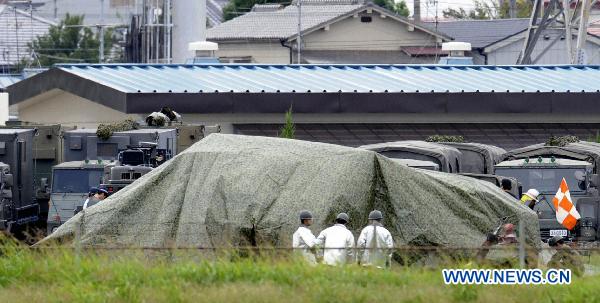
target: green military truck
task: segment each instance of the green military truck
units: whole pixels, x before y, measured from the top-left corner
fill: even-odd
[[[93,161],[75,161],[65,162],[57,165],[52,168],[52,184],[50,196],[49,209],[47,221],[47,230],[49,234],[73,216],[78,206],[82,206],[84,202],[88,197],[88,192],[91,187],[98,187],[102,182],[105,166],[109,161],[106,162],[95,160]]]
[[[495,165],[495,174],[515,177],[522,185],[524,191],[534,188],[540,192],[539,202],[535,205],[534,210],[539,214],[541,238],[546,239],[556,235],[567,237],[571,240],[585,242],[600,240],[600,222],[599,218],[600,204],[600,197],[598,193],[598,186],[600,186],[600,177],[598,173],[598,166],[600,162],[600,144],[589,142],[580,141],[558,146],[549,146],[545,144],[538,144],[510,151],[507,155],[507,160]],[[561,183],[563,177],[566,181],[569,187],[571,197],[581,217],[577,225],[573,230],[569,231],[556,220],[555,210],[552,201]]]

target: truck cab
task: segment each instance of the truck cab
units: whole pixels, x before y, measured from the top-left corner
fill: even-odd
[[[556,235],[567,237],[572,240],[593,241],[598,239],[598,207],[600,203],[597,187],[597,175],[593,175],[593,167],[592,163],[585,161],[551,157],[540,157],[532,159],[528,158],[522,159],[508,160],[495,165],[495,171],[497,175],[507,176],[517,179],[522,185],[524,191],[534,188],[541,193],[533,210],[538,214],[542,239],[547,239]],[[564,177],[569,187],[571,197],[582,218],[579,223],[590,221],[594,230],[592,237],[589,231],[582,228],[580,223],[574,230],[569,231],[557,221],[554,206],[552,201],[559,188]]]
[[[101,160],[95,160],[93,161],[72,161],[62,163],[53,167],[52,172],[52,184],[48,209],[47,230],[48,234],[52,233],[59,226],[75,215],[77,207],[82,206],[87,198],[91,187],[97,187],[102,183],[102,179],[106,163]]]

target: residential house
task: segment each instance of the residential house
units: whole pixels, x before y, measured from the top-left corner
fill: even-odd
[[[29,44],[38,36],[46,34],[53,22],[26,11],[20,10],[8,5],[4,5],[0,4],[0,73],[9,73],[17,64],[21,62],[23,58],[30,58],[32,54]]]
[[[496,65],[507,65],[516,64],[523,47],[525,36],[529,23],[529,19],[516,19],[474,20],[461,20],[423,23],[430,29],[441,32],[451,37],[456,41],[470,42],[472,47],[471,55],[475,64]],[[570,64],[567,53],[564,30],[548,29],[543,32],[532,53],[533,64]],[[588,64],[600,64],[600,37],[596,31],[589,30],[585,49],[588,56]],[[575,34],[572,38],[573,45],[577,44]]]
[[[300,35],[301,39],[301,63],[339,63],[343,64],[360,63],[386,64],[407,63],[435,63],[441,53],[441,42],[450,41],[451,37],[444,35],[380,7],[372,3],[359,0],[303,0],[302,5]],[[207,30],[207,40],[219,43],[218,57],[224,62],[277,63],[281,64],[298,63],[298,10],[295,2],[286,7],[278,4],[255,5],[250,12]]]

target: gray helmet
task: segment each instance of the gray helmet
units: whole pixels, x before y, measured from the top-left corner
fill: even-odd
[[[349,223],[349,218],[348,214],[342,212],[337,215],[336,220],[342,220],[347,223],[348,221]]]
[[[312,213],[311,212],[307,210],[304,210],[300,212],[299,216],[300,220],[312,219],[313,217]]]
[[[554,236],[548,240],[549,247],[550,246],[557,246],[559,244],[564,243],[564,240],[562,236],[557,236],[559,235],[555,236]]]
[[[382,215],[381,211],[377,210],[374,210],[370,212],[368,218],[370,220],[379,220],[383,219],[383,215]]]

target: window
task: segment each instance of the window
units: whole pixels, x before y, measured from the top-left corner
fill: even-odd
[[[370,16],[362,16],[361,18],[361,22],[365,23],[369,23],[372,22],[372,17]]]
[[[118,144],[114,143],[98,143],[97,146],[97,155],[100,159],[100,157],[107,158],[112,158],[112,159],[116,158],[116,157],[118,153]]]
[[[76,169],[59,169],[54,171],[52,189],[52,193],[87,193],[91,187],[98,187],[102,182],[103,170],[101,169],[90,170]]]

